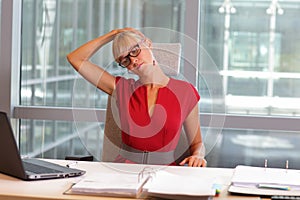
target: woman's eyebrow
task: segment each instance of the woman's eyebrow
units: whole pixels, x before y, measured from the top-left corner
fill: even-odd
[[[139,46],[139,44],[137,44],[133,46],[128,50],[128,53],[124,56],[120,56],[120,58],[119,56],[120,60],[126,57],[128,57],[128,56],[134,48]]]
[[[139,46],[138,42],[137,44],[133,46],[129,49],[129,54],[135,47],[139,47]],[[127,55],[128,55],[128,54],[127,53]]]
[[[138,46],[139,47],[140,46],[139,43],[138,41],[138,43],[134,45],[130,48],[127,49],[127,51],[128,53],[124,55],[124,54],[119,57],[117,57],[119,58],[115,60],[120,62],[123,58],[127,57],[134,48]]]

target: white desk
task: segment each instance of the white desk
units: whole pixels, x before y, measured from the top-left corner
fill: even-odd
[[[114,198],[94,196],[74,195],[67,195],[63,194],[72,184],[87,175],[101,170],[102,172],[114,170],[124,170],[132,172],[138,172],[145,167],[145,165],[127,164],[112,163],[90,162],[79,161],[77,164],[71,167],[86,170],[87,173],[83,176],[74,178],[33,181],[23,181],[0,173],[0,200],[16,200],[20,199],[25,200],[31,200],[42,199],[46,200],[55,199],[71,199],[75,200],[98,199],[128,199],[126,198]],[[258,197],[234,196],[228,195],[226,191],[230,183],[230,179],[234,169],[214,168],[193,168],[187,167],[173,166],[171,167],[164,167],[164,170],[184,175],[188,173],[189,174],[201,177],[210,176],[216,177],[217,182],[223,186],[220,196],[215,198],[216,200],[227,199],[232,199],[236,200],[240,199],[244,200],[249,199],[254,200],[261,199]],[[47,160],[49,161],[64,165],[68,164],[73,161],[57,160]],[[157,165],[152,167],[158,167]]]

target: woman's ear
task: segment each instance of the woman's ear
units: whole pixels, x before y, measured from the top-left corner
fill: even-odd
[[[146,42],[147,46],[150,48],[152,48],[152,41],[148,38],[147,37]]]

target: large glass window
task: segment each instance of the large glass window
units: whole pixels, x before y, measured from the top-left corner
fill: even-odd
[[[298,15],[300,7],[299,1],[263,0],[212,0],[208,1],[190,0],[38,0],[0,1],[3,8],[1,15],[7,19],[1,25],[1,70],[0,89],[3,94],[0,100],[0,107],[14,117],[22,120],[14,122],[22,154],[36,157],[63,158],[67,155],[92,153],[97,160],[101,159],[101,151],[107,95],[96,89],[78,75],[66,60],[66,54],[87,41],[113,29],[129,26],[143,29],[149,27],[166,29],[187,36],[178,42],[182,43],[183,60],[181,70],[183,75],[197,87],[201,96],[200,105],[200,120],[204,141],[207,146],[209,166],[230,166],[230,164],[217,159],[218,155],[223,158],[232,161],[240,155],[231,154],[232,149],[224,148],[229,145],[241,152],[245,149],[247,159],[240,159],[240,164],[249,164],[256,159],[255,145],[250,149],[245,145],[248,138],[254,142],[258,140],[282,139],[286,133],[291,140],[298,139],[299,131],[298,124],[300,109],[299,102],[300,94],[298,88],[300,81],[299,37]],[[119,74],[124,72],[112,61],[111,46],[107,45],[91,59],[96,63],[106,67],[111,73]],[[173,35],[160,33],[151,35],[154,42],[173,42]],[[276,157],[275,142],[272,147],[262,147],[260,151],[273,150],[261,157]],[[293,154],[296,144],[292,143],[284,152]]]
[[[289,161],[289,167],[295,169],[300,169],[300,164],[298,159],[299,145],[299,140],[295,140],[295,135],[299,134],[299,132],[275,131],[262,131],[246,129],[223,129],[223,134],[222,139],[218,141],[208,157],[208,162],[210,166],[233,168],[237,166],[237,165],[264,166],[264,162],[267,158],[269,167],[284,168],[287,160]]]
[[[295,25],[298,18],[299,8],[299,1],[290,1],[268,0],[264,1],[224,0],[213,0],[211,1],[201,1],[201,35],[200,42],[203,47],[209,54],[219,70],[222,78],[227,113],[235,114],[268,115],[300,116],[299,97],[299,93],[297,89],[300,85],[299,60],[299,55],[300,51],[299,47],[300,39],[299,33],[300,29]]]
[[[158,27],[167,28],[175,31],[182,32],[183,15],[183,2],[178,0],[150,1],[128,0],[117,1],[101,0],[85,0],[77,1],[63,0],[59,1],[55,0],[49,0],[45,1],[41,0],[34,1],[30,0],[23,0],[22,33],[22,52],[21,105],[32,106],[60,106],[58,107],[72,106],[72,91],[77,79],[75,72],[66,60],[66,55],[80,45],[115,28],[120,28],[128,26],[133,27]],[[88,87],[81,91],[81,95],[76,95],[77,101],[100,101],[102,94],[98,92],[94,97],[94,88]],[[97,63],[102,66],[114,65],[110,50],[108,49],[95,58]],[[111,66],[113,73],[118,73],[120,69],[115,66]],[[165,41],[166,37],[162,35],[153,39]],[[89,107],[90,104],[80,105]]]
[[[293,168],[299,168],[296,155],[299,137],[299,131],[279,131],[277,124],[286,124],[285,117],[289,120],[300,115],[299,93],[297,89],[300,85],[299,60],[300,28],[295,25],[299,11],[299,1],[291,1],[269,0],[262,1],[228,0],[213,0],[209,1],[201,1],[201,9],[200,44],[219,72],[221,82],[218,93],[222,93],[225,107],[224,111],[227,115],[226,121],[232,120],[230,116],[234,116],[231,126],[238,127],[241,118],[245,117],[244,125],[246,125],[244,129],[224,127],[220,138],[208,156],[210,166],[229,167],[234,167],[239,164],[261,166],[267,158],[273,167],[283,167],[286,160],[293,164]],[[212,104],[203,104],[202,112],[211,113],[210,106],[219,102],[211,100]],[[204,71],[208,70],[212,65],[206,66],[207,62],[202,59],[200,68]],[[261,119],[271,119],[267,129],[262,128],[264,123]],[[283,118],[277,121],[271,121],[279,116]],[[252,121],[253,116],[258,120]],[[206,98],[211,98],[209,93]],[[290,127],[296,128],[295,124]]]
[[[183,32],[184,14],[184,1],[178,0],[154,0],[149,1],[131,0],[112,1],[108,0],[82,0],[78,1],[70,0],[23,0],[22,11],[22,27],[21,86],[20,105],[30,107],[72,107],[105,109],[107,96],[80,77],[66,60],[66,55],[70,52],[84,43],[113,29],[127,27],[156,27],[168,29],[178,32]],[[82,153],[93,152],[96,159],[100,159],[101,143],[103,133],[102,124],[94,125],[88,122],[84,125],[91,129],[85,129],[81,135],[82,128],[78,128],[80,122],[70,122],[34,120],[22,120],[21,127],[21,150],[23,154],[34,156],[61,158],[69,154],[78,153],[78,149],[82,149]],[[111,46],[102,48],[99,54],[92,58],[94,62],[102,66],[106,66],[111,73],[120,73],[121,68],[114,63],[111,53]],[[167,35],[158,35],[152,40],[166,42],[170,40]],[[98,146],[91,145],[85,141],[98,141]],[[82,142],[82,147],[77,147],[80,143],[76,142],[79,136]]]

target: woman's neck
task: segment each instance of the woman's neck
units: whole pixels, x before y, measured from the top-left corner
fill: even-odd
[[[144,85],[156,86],[163,87],[167,85],[170,79],[158,66],[157,66],[152,69],[153,70],[147,70],[149,71],[145,72],[143,76],[140,76],[140,82]]]

